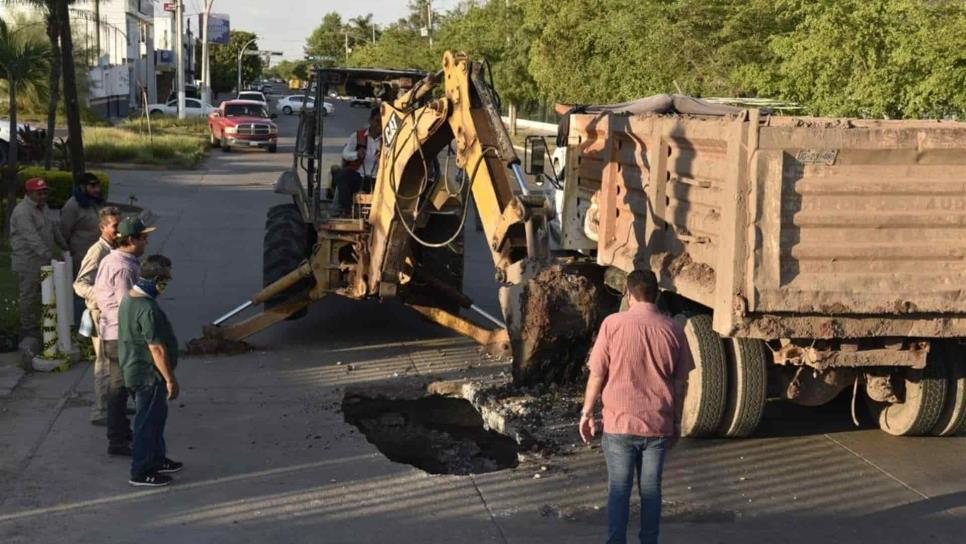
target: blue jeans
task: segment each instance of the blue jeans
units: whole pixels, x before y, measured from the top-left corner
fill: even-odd
[[[133,390],[136,404],[136,412],[133,432],[131,478],[137,478],[152,474],[160,467],[166,457],[166,448],[163,435],[167,416],[167,388],[163,380],[152,385],[139,387]]]
[[[641,527],[639,535],[641,544],[656,544],[658,540],[662,501],[661,492],[662,471],[666,453],[667,439],[663,437],[645,437],[629,435],[603,433],[602,446],[608,469],[608,544],[625,544],[629,513],[629,503],[635,477],[637,477],[641,501],[640,522]]]

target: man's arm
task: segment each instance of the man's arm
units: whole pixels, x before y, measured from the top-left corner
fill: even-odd
[[[585,443],[590,441],[596,434],[597,429],[594,411],[597,401],[600,397],[608,375],[609,360],[608,345],[608,323],[605,319],[598,334],[588,362],[590,373],[585,392],[584,402],[578,427],[581,437]]]
[[[175,400],[179,393],[179,386],[173,370],[171,367],[166,348],[163,344],[147,344],[151,353],[154,365],[165,380],[168,392],[168,400]]]
[[[69,240],[79,217],[78,208],[75,200],[69,200],[64,206],[61,211],[59,229],[55,229],[55,231],[59,232],[63,240]]]
[[[73,289],[76,294],[87,302],[95,299],[94,285],[98,267],[96,260],[96,253],[100,252],[97,246],[98,242],[88,250],[81,263],[77,277],[73,285]]]
[[[350,135],[350,136],[346,144],[343,149],[342,154],[342,159],[346,161],[354,161],[359,159],[359,153],[357,149],[357,143],[356,134],[354,133]]]

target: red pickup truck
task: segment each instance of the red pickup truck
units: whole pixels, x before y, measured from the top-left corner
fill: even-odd
[[[221,147],[223,151],[229,152],[233,146],[267,148],[269,152],[273,153],[277,151],[277,139],[278,129],[276,124],[272,121],[277,115],[269,114],[264,104],[260,102],[247,100],[229,100],[222,103],[209,117],[210,142],[213,147]]]

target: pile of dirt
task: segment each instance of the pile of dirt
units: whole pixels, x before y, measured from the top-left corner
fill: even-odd
[[[253,351],[254,347],[243,341],[228,340],[214,335],[207,335],[200,338],[190,340],[186,345],[184,355],[191,356],[232,355],[236,355]]]
[[[603,318],[617,309],[619,300],[604,289],[602,268],[581,263],[555,265],[542,271],[527,283],[521,298],[523,313],[520,334],[513,342],[514,359],[513,370],[514,383],[525,386],[547,383],[569,383],[581,378],[594,336]]]

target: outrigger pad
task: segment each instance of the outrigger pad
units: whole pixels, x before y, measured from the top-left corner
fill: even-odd
[[[604,287],[604,269],[592,263],[581,262],[565,263],[556,264],[541,271],[524,285],[519,296],[521,312],[518,325],[513,327],[511,342],[513,349],[513,380],[516,385],[530,386],[542,383],[568,383],[584,378],[586,362],[598,329],[605,316],[618,310],[620,298]]]

